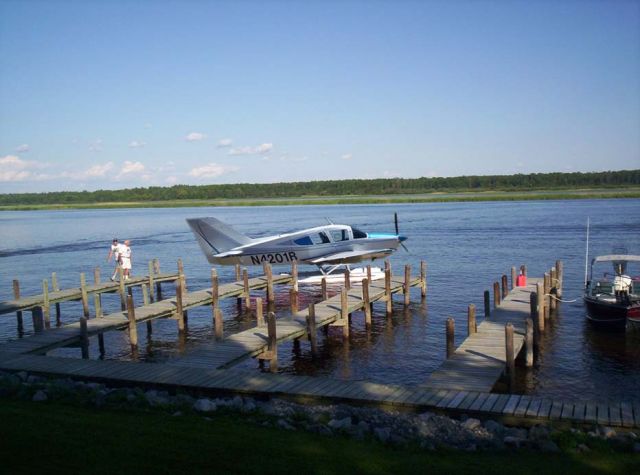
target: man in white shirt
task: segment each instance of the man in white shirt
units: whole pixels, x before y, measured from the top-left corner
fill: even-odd
[[[129,280],[132,266],[132,252],[130,246],[130,240],[125,240],[123,245],[121,245],[119,252],[124,278],[125,280]]]
[[[117,275],[120,264],[120,258],[119,253],[120,245],[117,238],[114,238],[107,258],[108,263],[113,255],[114,258],[115,266],[113,274],[110,279],[114,282]]]

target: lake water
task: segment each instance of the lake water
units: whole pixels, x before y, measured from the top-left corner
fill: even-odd
[[[282,372],[411,384],[421,383],[441,364],[445,354],[444,322],[449,315],[457,319],[456,345],[466,337],[466,306],[473,302],[482,314],[484,292],[503,274],[509,275],[511,266],[527,265],[530,276],[540,276],[559,259],[564,261],[564,300],[554,322],[546,333],[542,355],[533,370],[519,368],[516,392],[566,398],[640,399],[640,338],[622,333],[597,333],[586,322],[581,296],[584,276],[585,228],[588,216],[591,220],[591,255],[610,253],[613,246],[624,244],[631,253],[640,253],[640,200],[580,200],[572,201],[548,201],[268,207],[34,211],[0,213],[0,300],[12,299],[12,279],[19,279],[23,295],[41,293],[42,280],[56,271],[61,288],[79,285],[79,272],[92,276],[94,267],[100,266],[106,279],[114,266],[105,264],[111,238],[131,239],[134,259],[134,275],[145,274],[148,260],[159,257],[163,271],[174,271],[178,257],[183,259],[189,290],[209,287],[210,268],[185,222],[186,217],[215,216],[254,237],[324,224],[328,218],[337,223],[351,224],[366,231],[393,232],[393,212],[399,213],[401,233],[408,236],[409,254],[401,249],[390,257],[394,272],[400,274],[405,263],[417,270],[421,259],[428,261],[428,295],[426,303],[420,303],[419,290],[414,288],[412,305],[406,310],[398,298],[392,319],[385,318],[384,304],[375,304],[373,329],[365,331],[362,316],[356,313],[350,341],[346,345],[338,335],[319,333],[321,357],[312,360],[307,342],[297,347],[288,342],[279,348],[279,365]],[[213,339],[210,308],[189,311],[189,328],[185,337],[179,340],[175,320],[155,321],[153,334],[148,338],[144,324],[140,328],[138,360],[163,361]],[[91,358],[132,359],[125,331],[105,334],[106,355],[100,356],[95,339],[91,339]],[[251,315],[238,314],[234,299],[227,300],[223,307],[226,334],[253,326]],[[0,316],[0,341],[17,338],[14,315]],[[62,323],[78,320],[82,308],[79,302],[62,303]],[[107,312],[120,309],[117,295],[105,295],[102,302]],[[51,354],[80,358],[79,348],[62,348]],[[277,310],[279,318],[287,318],[287,296],[281,295]],[[223,282],[233,280],[233,268],[217,268]],[[302,307],[319,296],[312,291],[302,291]],[[239,366],[261,371],[257,361],[248,359]],[[26,331],[31,333],[30,318],[25,318]],[[258,275],[261,269],[251,268],[250,275]],[[287,267],[275,267],[275,271],[288,271]],[[165,295],[171,295],[171,285],[167,285]]]

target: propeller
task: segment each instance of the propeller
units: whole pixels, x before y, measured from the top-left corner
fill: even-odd
[[[403,241],[407,238],[405,237],[401,237],[399,233],[398,215],[397,212],[394,212],[394,219],[395,231],[396,237],[397,235],[400,240],[400,244],[406,252],[409,252],[408,248],[403,244]]]

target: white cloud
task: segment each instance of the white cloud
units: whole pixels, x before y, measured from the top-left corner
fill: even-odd
[[[99,152],[103,150],[103,140],[101,139],[97,139],[89,143],[89,148],[88,146],[89,151],[95,152]]]
[[[84,170],[67,172],[69,171],[64,171],[58,175],[50,175],[43,178],[44,179],[51,179],[64,178],[74,180],[82,180],[100,178],[105,177],[107,174],[114,166],[113,162],[106,162],[108,163],[94,165]]]
[[[352,158],[352,154],[348,153],[350,154],[345,154],[340,157],[344,160],[351,160]]]
[[[190,142],[195,141],[200,141],[206,138],[206,135],[202,133],[196,132],[190,132],[185,138],[185,140]]]
[[[218,148],[223,148],[228,147],[232,145],[232,140],[228,138],[227,138],[219,140],[217,147]]]
[[[145,167],[142,163],[138,161],[134,162],[129,161],[125,161],[117,177],[120,178],[127,175],[132,176],[130,175],[135,175],[143,173],[145,171]]]
[[[23,144],[19,146],[14,150],[18,153],[25,153],[29,151],[30,150],[30,146],[27,144]]]
[[[32,176],[31,172],[26,169],[32,165],[27,161],[23,160],[16,156],[12,155],[7,155],[7,156],[0,158],[0,182],[23,181],[33,177]]]
[[[130,142],[128,146],[130,148],[141,148],[145,146],[146,144],[146,142],[135,140],[134,140]]]
[[[215,163],[211,163],[200,167],[196,167],[190,170],[189,175],[196,178],[214,178],[222,175],[227,173],[236,171],[240,168],[233,166],[228,166],[222,165]]]
[[[273,143],[264,143],[258,146],[254,147],[247,146],[243,147],[231,148],[228,153],[230,155],[246,155],[265,154],[269,152],[273,149]]]
[[[178,180],[176,176],[169,176],[167,178],[166,176],[165,182],[168,184],[172,184],[170,185],[176,184]]]

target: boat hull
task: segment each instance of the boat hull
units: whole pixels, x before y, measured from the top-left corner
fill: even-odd
[[[625,304],[618,302],[603,301],[603,300],[587,296],[585,296],[584,300],[587,311],[587,318],[593,325],[601,327],[625,329],[628,317],[637,317],[640,313],[640,307],[637,305]]]

